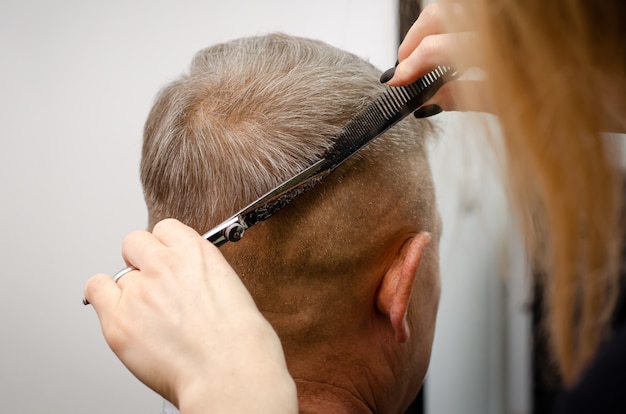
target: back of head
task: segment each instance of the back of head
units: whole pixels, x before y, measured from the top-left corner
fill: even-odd
[[[167,86],[159,95],[146,124],[141,173],[151,226],[166,217],[175,217],[203,233],[319,158],[345,123],[385,88],[378,81],[380,72],[364,60],[318,41],[275,34],[236,40],[200,51],[194,58],[189,73]],[[318,352],[331,338],[354,329],[365,308],[370,312],[373,298],[392,249],[397,249],[402,235],[422,231],[438,236],[438,218],[434,203],[434,191],[425,152],[425,136],[432,131],[427,121],[412,119],[401,122],[275,216],[249,229],[241,242],[222,245],[221,250],[252,293],[257,305],[278,331],[288,356]],[[421,267],[432,273],[437,274],[437,247],[432,247]],[[424,335],[428,355],[433,332]]]
[[[317,41],[280,35],[241,39],[202,50],[194,57],[189,73],[162,89],[146,124],[141,173],[152,225],[161,218],[177,216],[201,233],[206,230],[313,162],[332,142],[332,138],[356,111],[368,103],[384,87],[375,81],[378,70],[357,57]],[[394,131],[388,135],[394,137],[393,145],[418,147],[421,152],[425,131],[413,132],[409,138],[404,127],[404,133]],[[389,146],[375,143],[371,146],[390,155]]]

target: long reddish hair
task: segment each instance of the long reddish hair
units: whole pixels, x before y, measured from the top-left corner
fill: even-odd
[[[474,53],[481,53],[484,58],[489,81],[488,92],[501,124],[504,140],[505,164],[510,180],[510,194],[522,218],[534,263],[545,276],[543,283],[547,320],[546,328],[556,361],[565,383],[573,383],[596,352],[601,341],[606,337],[618,290],[618,267],[623,226],[620,217],[622,193],[618,143],[602,133],[613,126],[626,131],[625,106],[626,6],[619,0],[588,1],[582,0],[481,0],[468,2],[465,6],[466,15],[478,29],[479,37]]]

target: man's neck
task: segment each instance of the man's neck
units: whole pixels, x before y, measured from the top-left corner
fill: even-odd
[[[300,414],[318,414],[322,413],[335,414],[371,414],[377,412],[373,405],[373,401],[366,401],[372,398],[363,395],[354,387],[343,386],[295,378],[298,393],[299,407]]]

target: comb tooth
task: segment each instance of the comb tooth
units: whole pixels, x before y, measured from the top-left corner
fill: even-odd
[[[396,99],[394,95],[394,90],[393,88],[388,90],[389,93],[386,94],[386,97],[387,101],[392,113],[394,113],[395,112],[397,108]]]
[[[415,95],[419,94],[423,89],[421,86],[422,85],[418,82],[415,82],[407,86],[408,89],[410,89],[411,93]]]
[[[362,137],[365,129],[363,123],[360,123],[356,125],[355,124],[353,130],[350,135],[353,137],[358,136],[358,137]],[[354,148],[358,148],[361,144],[360,140],[353,140],[355,139],[351,140],[351,147]]]
[[[372,110],[367,112],[367,117],[365,121],[366,122],[368,133],[371,129],[371,125],[377,125],[383,122],[382,118],[378,112],[379,111],[377,111]]]
[[[376,116],[378,113],[378,111],[374,111],[373,108],[365,113],[365,120],[364,118],[365,125],[365,129],[369,131],[369,125],[371,125],[375,122],[379,122],[379,121]],[[378,115],[378,118],[380,118],[380,115]]]
[[[368,119],[371,119],[375,121],[375,122],[379,122],[385,119],[381,112],[377,110],[374,109],[376,108],[370,108],[373,110],[369,111],[368,112]]]
[[[398,89],[400,93],[401,93],[404,98],[405,101],[409,101],[411,99],[411,95],[407,87],[402,87],[398,88]]]
[[[374,108],[369,108],[367,112],[367,118],[370,120],[374,120],[375,122],[382,119],[382,118],[379,111],[374,110]]]
[[[359,136],[356,133],[355,128],[356,130],[356,124],[351,124],[344,130],[345,132],[343,139],[342,138],[343,143],[348,145],[350,149],[354,148],[359,144],[355,142],[353,137]]]
[[[407,95],[404,88],[402,87],[397,87],[395,90],[396,96],[397,96],[399,101],[403,104],[411,98],[407,96]]]
[[[372,125],[372,120],[373,122],[374,118],[373,116],[375,111],[374,112],[372,108],[364,113],[364,120],[363,118],[364,125],[363,129],[367,131],[368,129],[369,131],[369,125]]]
[[[386,118],[386,119],[390,119],[393,116],[394,112],[393,103],[388,94],[385,94],[384,101],[387,109]]]
[[[373,121],[373,125],[381,125],[386,123],[388,119],[389,118],[380,111],[376,110],[372,110],[371,113],[371,117]]]
[[[360,119],[362,128],[360,129],[366,129],[370,122],[371,122],[371,116],[369,112],[371,112],[369,110],[363,113],[362,112],[362,116]]]
[[[384,119],[385,118],[387,117],[387,108],[385,105],[385,97],[383,96],[382,95],[378,101],[376,101],[376,106],[380,109],[380,113]]]
[[[394,102],[395,110],[396,112],[406,101],[406,100],[401,93],[401,91],[397,88],[395,88],[391,91],[393,91],[393,97],[395,98]]]
[[[393,89],[393,95],[395,107],[396,111],[403,105],[405,104],[407,100],[403,95],[401,89],[397,87]]]
[[[356,137],[356,136],[360,136],[361,131],[363,128],[363,121],[362,117],[358,117],[360,118],[355,119],[355,122],[352,122],[349,126],[347,133],[348,132],[349,136]]]
[[[370,115],[374,121],[374,123],[378,125],[384,122],[384,118],[381,113],[382,112],[372,110]]]
[[[361,136],[367,133],[368,129],[368,124],[367,117],[363,117],[361,124],[360,122],[358,126],[358,131]]]
[[[401,88],[402,90],[403,95],[406,97],[407,101],[411,99],[413,96],[413,94],[411,92],[410,84],[406,86]]]
[[[394,89],[390,89],[388,96],[387,94],[387,99],[391,109],[394,114],[397,110],[399,106],[397,100]]]
[[[365,117],[364,122],[367,124],[374,124],[376,120],[374,117],[374,113],[370,110],[369,110],[365,113]]]
[[[368,113],[367,121],[367,125],[379,125],[384,122],[384,120],[380,115],[373,112],[369,112],[371,113]],[[371,128],[368,128],[367,133],[371,132]]]
[[[374,104],[381,117],[384,118],[386,117],[386,111],[384,106],[382,103],[382,99],[378,99]]]
[[[384,94],[380,97],[382,98],[380,101],[383,111],[385,118],[387,118],[387,119],[391,117],[392,113],[391,109],[389,108],[389,104],[387,99],[387,95],[385,94]]]
[[[406,86],[404,87],[413,95],[418,95],[421,91],[420,85],[416,82],[417,83],[413,83]]]

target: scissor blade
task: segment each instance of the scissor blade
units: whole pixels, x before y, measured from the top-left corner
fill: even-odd
[[[242,237],[245,230],[254,225],[269,218],[304,192],[311,188],[330,172],[329,167],[323,158],[285,182],[276,187],[228,219],[204,234],[203,237],[218,247],[228,241],[237,241]]]

